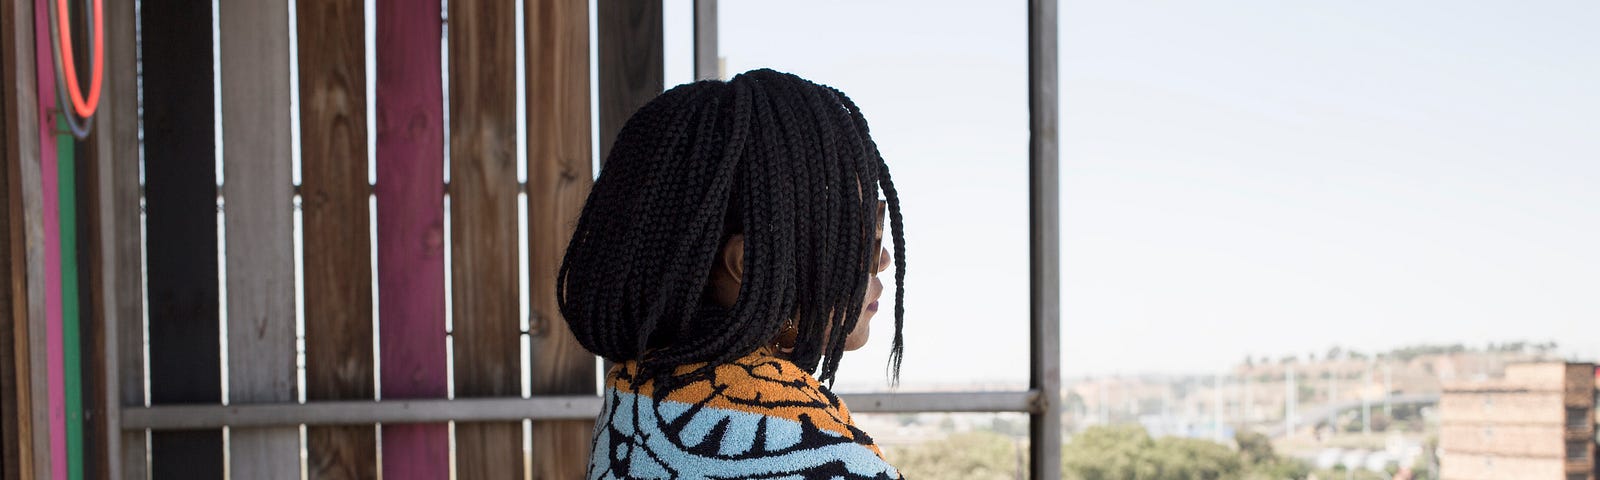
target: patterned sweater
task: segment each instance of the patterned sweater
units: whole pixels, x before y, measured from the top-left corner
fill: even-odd
[[[890,480],[902,478],[867,434],[856,428],[845,405],[807,372],[787,360],[757,353],[716,368],[710,378],[689,382],[658,395],[652,381],[633,389],[634,362],[615,365],[608,374],[604,408],[597,420],[587,478],[592,480],[631,479],[685,479]],[[679,374],[691,371],[694,366],[680,367]]]

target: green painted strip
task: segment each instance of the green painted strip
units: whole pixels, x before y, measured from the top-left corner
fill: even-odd
[[[70,133],[57,135],[60,239],[63,322],[65,401],[66,406],[68,476],[69,480],[80,480],[84,477],[83,392],[81,351],[80,312],[76,251],[77,229],[76,217],[75,140]],[[58,117],[58,129],[66,129],[65,117]]]

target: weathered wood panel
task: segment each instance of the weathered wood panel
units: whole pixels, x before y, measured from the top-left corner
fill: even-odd
[[[517,212],[516,120],[514,103],[515,93],[515,3],[511,0],[458,0],[449,2],[450,102],[450,195],[455,394],[458,398],[520,396],[520,341]],[[504,479],[523,475],[522,427],[519,422],[456,423],[457,478],[468,479]]]
[[[24,184],[31,184],[35,201],[37,196],[37,164],[23,160],[37,158],[38,136],[35,112],[34,72],[27,68],[33,57],[31,29],[24,27],[32,21],[31,2],[2,2],[0,6],[0,34],[5,36],[0,43],[0,82],[8,86],[0,93],[0,159],[5,162],[0,168],[4,204],[0,205],[5,225],[0,246],[5,257],[3,273],[6,283],[0,286],[0,369],[0,433],[0,479],[13,480],[35,477],[32,456],[31,381],[29,310],[34,301],[28,296],[27,279],[29,256],[26,248],[27,230],[37,230],[37,224],[29,224],[24,220],[38,220],[36,215],[25,219]],[[23,181],[24,163],[32,164],[33,180]]]
[[[94,284],[101,304],[102,360],[101,367],[105,381],[101,397],[106,412],[96,425],[102,425],[104,478],[144,478],[146,445],[144,431],[124,432],[120,430],[120,405],[144,405],[143,309],[144,305],[142,274],[138,125],[136,17],[132,2],[109,2],[104,5],[105,53],[105,87],[95,122],[98,181],[98,279]]]
[[[443,141],[443,109],[440,4],[438,0],[396,0],[377,3],[376,42],[377,214],[381,395],[385,398],[444,398],[448,392],[444,286]],[[450,476],[448,427],[445,423],[385,425],[382,430],[382,474],[385,479],[438,479]]]
[[[562,257],[593,179],[590,126],[588,1],[583,0],[540,0],[526,4],[527,121],[529,246],[531,395],[595,394],[595,357],[579,345],[560,315],[556,302],[555,283]],[[593,421],[574,421],[536,421],[532,423],[532,476],[536,479],[582,478],[588,463]]]
[[[48,379],[45,345],[44,311],[42,186],[39,157],[42,147],[34,64],[37,52],[31,25],[36,19],[33,1],[0,2],[0,34],[6,37],[0,52],[0,68],[3,72],[4,95],[5,165],[7,172],[7,239],[10,264],[6,274],[10,309],[4,312],[8,320],[12,363],[3,366],[13,374],[7,399],[3,457],[0,470],[7,479],[51,478],[49,449],[35,447],[49,444],[49,439],[46,383]]]
[[[84,478],[108,478],[107,461],[112,458],[105,455],[108,447],[107,431],[116,432],[120,429],[107,430],[105,422],[108,416],[105,392],[111,379],[106,376],[106,333],[104,322],[107,316],[103,290],[105,271],[101,266],[104,255],[101,239],[105,214],[102,209],[102,200],[108,193],[99,188],[101,178],[107,174],[100,163],[108,154],[101,149],[102,139],[108,137],[100,132],[91,132],[79,152],[80,158],[78,188],[80,192],[79,215],[81,222],[79,237],[80,251],[79,255],[82,313],[81,321],[82,337],[83,398]],[[105,110],[99,108],[96,116]]]
[[[91,478],[143,478],[144,434],[125,436],[120,427],[120,404],[142,404],[142,296],[140,251],[136,75],[133,6],[125,2],[106,5],[104,24],[106,37],[106,81],[90,138],[86,141],[83,188],[85,236],[83,250],[87,292],[85,299],[90,312],[86,317],[85,351],[90,353],[85,363],[91,377],[85,438],[88,442],[85,474]],[[124,458],[122,444],[128,441],[137,453],[135,459]],[[123,475],[125,461],[136,461],[127,477]],[[132,336],[132,346],[124,345],[126,336]],[[132,397],[123,395],[132,386]],[[131,376],[132,385],[122,383]]]
[[[39,426],[48,428],[48,443],[43,445],[49,453],[50,472],[53,478],[65,478],[68,473],[67,442],[67,395],[65,380],[62,283],[60,159],[63,145],[56,132],[58,126],[54,102],[47,100],[56,98],[54,69],[42,67],[53,64],[49,43],[48,8],[46,2],[34,1],[35,85],[39,100],[36,118],[39,126],[39,181],[41,185],[41,214],[43,221],[43,276],[29,278],[42,282],[44,290],[44,325],[45,341],[43,345],[48,381],[42,385],[46,391],[47,403],[41,405],[47,412],[47,420]],[[72,157],[68,154],[68,169]],[[66,146],[70,151],[71,145],[69,141]]]
[[[215,160],[212,66],[206,59],[211,57],[211,2],[207,0],[174,0],[145,3],[141,8],[146,204],[146,239],[150,391],[152,404],[191,403],[217,403],[221,401],[217,219],[217,184]],[[151,468],[155,478],[219,478],[224,474],[221,430],[202,430],[152,433]]]
[[[289,402],[297,401],[296,379],[295,284],[293,257],[293,190],[291,164],[288,5],[284,1],[224,0],[218,4],[220,41],[226,240],[229,404]],[[297,427],[230,428],[230,478],[273,479],[299,475],[299,433]]]
[[[599,141],[601,163],[605,161],[615,137],[630,116],[663,90],[663,72],[662,7],[661,0],[599,2],[597,6],[597,37],[599,52]]]
[[[302,175],[301,185],[307,400],[373,399],[372,285],[367,172],[366,84],[363,4],[362,0],[301,0],[297,3]],[[307,427],[307,475],[314,479],[361,479],[377,477],[376,430],[374,426],[348,426],[340,427]]]
[[[17,478],[18,455],[17,428],[17,398],[14,339],[14,320],[12,314],[11,288],[9,283],[0,287],[0,480],[9,480]],[[9,184],[11,156],[9,152],[12,142],[8,141],[9,127],[0,133],[0,158],[6,161],[8,165],[0,166],[0,225],[6,225],[6,230],[0,233],[0,270],[9,281],[13,260],[22,257],[11,250],[10,234],[12,224],[9,213],[13,189]],[[11,124],[11,112],[6,109],[6,95],[0,94],[0,123]],[[0,16],[0,26],[11,29],[10,23]],[[0,63],[4,63],[5,53],[0,51]]]

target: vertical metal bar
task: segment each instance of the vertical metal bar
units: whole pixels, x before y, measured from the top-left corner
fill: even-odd
[[[721,78],[720,57],[718,41],[719,37],[718,26],[718,0],[694,0],[694,79],[699,80],[712,80]]]
[[[1059,392],[1060,386],[1059,222],[1058,89],[1057,38],[1057,0],[1030,0],[1028,14],[1029,100],[1030,120],[1029,170],[1030,252],[1030,388],[1039,392],[1040,407],[1032,415],[1030,421],[1030,478],[1037,480],[1055,480],[1061,477],[1060,452],[1061,445]]]

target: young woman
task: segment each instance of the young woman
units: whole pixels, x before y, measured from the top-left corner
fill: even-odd
[[[864,346],[884,288],[877,275],[895,261],[895,315],[890,370],[897,380],[902,349],[904,248],[899,203],[887,169],[855,104],[840,91],[785,73],[758,69],[726,81],[702,81],[668,90],[635,113],[619,134],[581,214],[558,276],[560,310],[583,347],[615,364],[606,376],[605,407],[596,424],[589,479],[900,478],[868,436],[854,426],[846,406],[828,390],[844,353]],[[891,228],[893,256],[882,245],[885,216]]]

